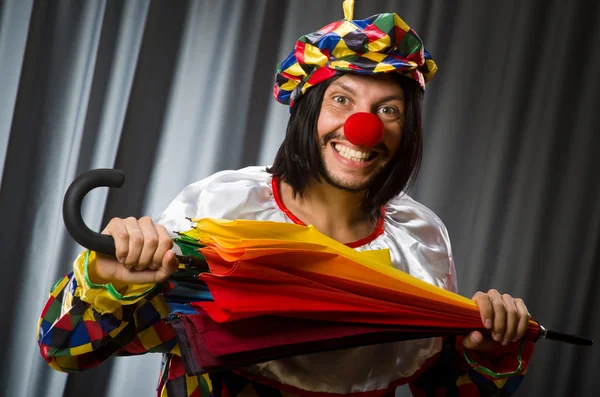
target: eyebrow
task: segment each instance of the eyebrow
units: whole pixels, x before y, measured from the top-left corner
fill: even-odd
[[[401,95],[391,95],[384,97],[379,100],[379,102],[387,102],[393,100],[399,100],[403,102],[404,102],[405,99],[403,94],[399,94]],[[337,81],[335,81],[331,84],[338,86],[353,95],[357,95],[356,91],[352,88],[345,84]]]
[[[386,102],[394,100],[398,100],[402,102],[404,102],[404,95],[391,95],[380,99],[380,102]]]
[[[354,95],[356,95],[356,94],[355,90],[345,84],[335,81],[331,84],[334,85],[336,85],[342,88],[350,93]]]

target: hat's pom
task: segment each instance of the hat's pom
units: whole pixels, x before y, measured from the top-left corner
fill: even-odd
[[[378,116],[372,113],[361,112],[350,115],[344,124],[344,134],[347,140],[354,145],[365,147],[372,147],[378,144],[383,139],[384,131],[384,127],[383,123]]]
[[[347,21],[353,20],[354,4],[354,0],[345,0],[343,1],[344,19],[349,20]]]

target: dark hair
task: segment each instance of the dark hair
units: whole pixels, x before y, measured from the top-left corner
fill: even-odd
[[[324,94],[327,88],[340,74],[311,88],[297,100],[292,109],[284,140],[277,153],[272,166],[266,170],[272,175],[286,182],[292,187],[294,195],[302,195],[311,178],[320,182],[324,168],[321,159],[320,147],[317,137],[317,123]],[[364,204],[365,210],[378,216],[380,207],[402,192],[410,188],[415,182],[422,159],[423,149],[422,90],[414,80],[392,72],[393,79],[404,89],[405,105],[405,117],[402,137],[399,147],[384,169],[376,175],[369,185]]]

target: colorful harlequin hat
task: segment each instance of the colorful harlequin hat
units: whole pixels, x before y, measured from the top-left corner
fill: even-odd
[[[345,18],[326,26],[315,32],[303,36],[297,41],[294,49],[284,61],[278,65],[274,88],[274,96],[278,102],[292,106],[297,99],[311,87],[332,77],[339,72],[348,72],[366,74],[397,72],[418,82],[424,91],[426,82],[430,80],[437,70],[437,66],[425,49],[419,36],[396,13],[384,13],[375,15],[363,20],[353,20],[354,0],[345,0],[343,4]]]

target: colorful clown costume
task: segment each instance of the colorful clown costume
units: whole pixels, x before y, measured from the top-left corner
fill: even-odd
[[[508,379],[495,379],[493,373],[476,369],[464,360],[460,338],[433,338],[391,343],[284,358],[215,374],[200,376],[187,376],[176,336],[168,321],[171,311],[185,311],[185,307],[169,301],[169,294],[177,287],[172,282],[159,285],[136,285],[117,291],[113,286],[92,284],[87,276],[87,268],[95,264],[95,253],[86,251],[77,258],[72,272],[56,284],[42,313],[39,325],[39,344],[42,355],[54,369],[70,372],[88,369],[114,355],[128,355],[158,352],[165,354],[157,389],[157,396],[202,396],[341,395],[374,396],[393,395],[397,386],[407,382],[416,396],[452,395],[469,396],[487,395],[492,392],[508,397],[516,390],[526,370],[533,343],[528,341],[523,353],[524,365],[520,373]],[[429,283],[453,292],[457,290],[453,260],[446,228],[432,211],[404,194],[392,200],[383,207],[375,231],[367,238],[346,245],[359,251],[389,248],[392,266]],[[301,222],[283,205],[279,193],[279,183],[262,167],[250,167],[237,171],[223,171],[185,188],[156,220],[169,230],[180,231],[190,229],[188,218],[244,219],[294,223]],[[470,356],[493,372],[504,372],[515,369],[516,344],[502,356],[482,357],[470,352]],[[198,289],[196,299],[206,299],[207,292]]]

